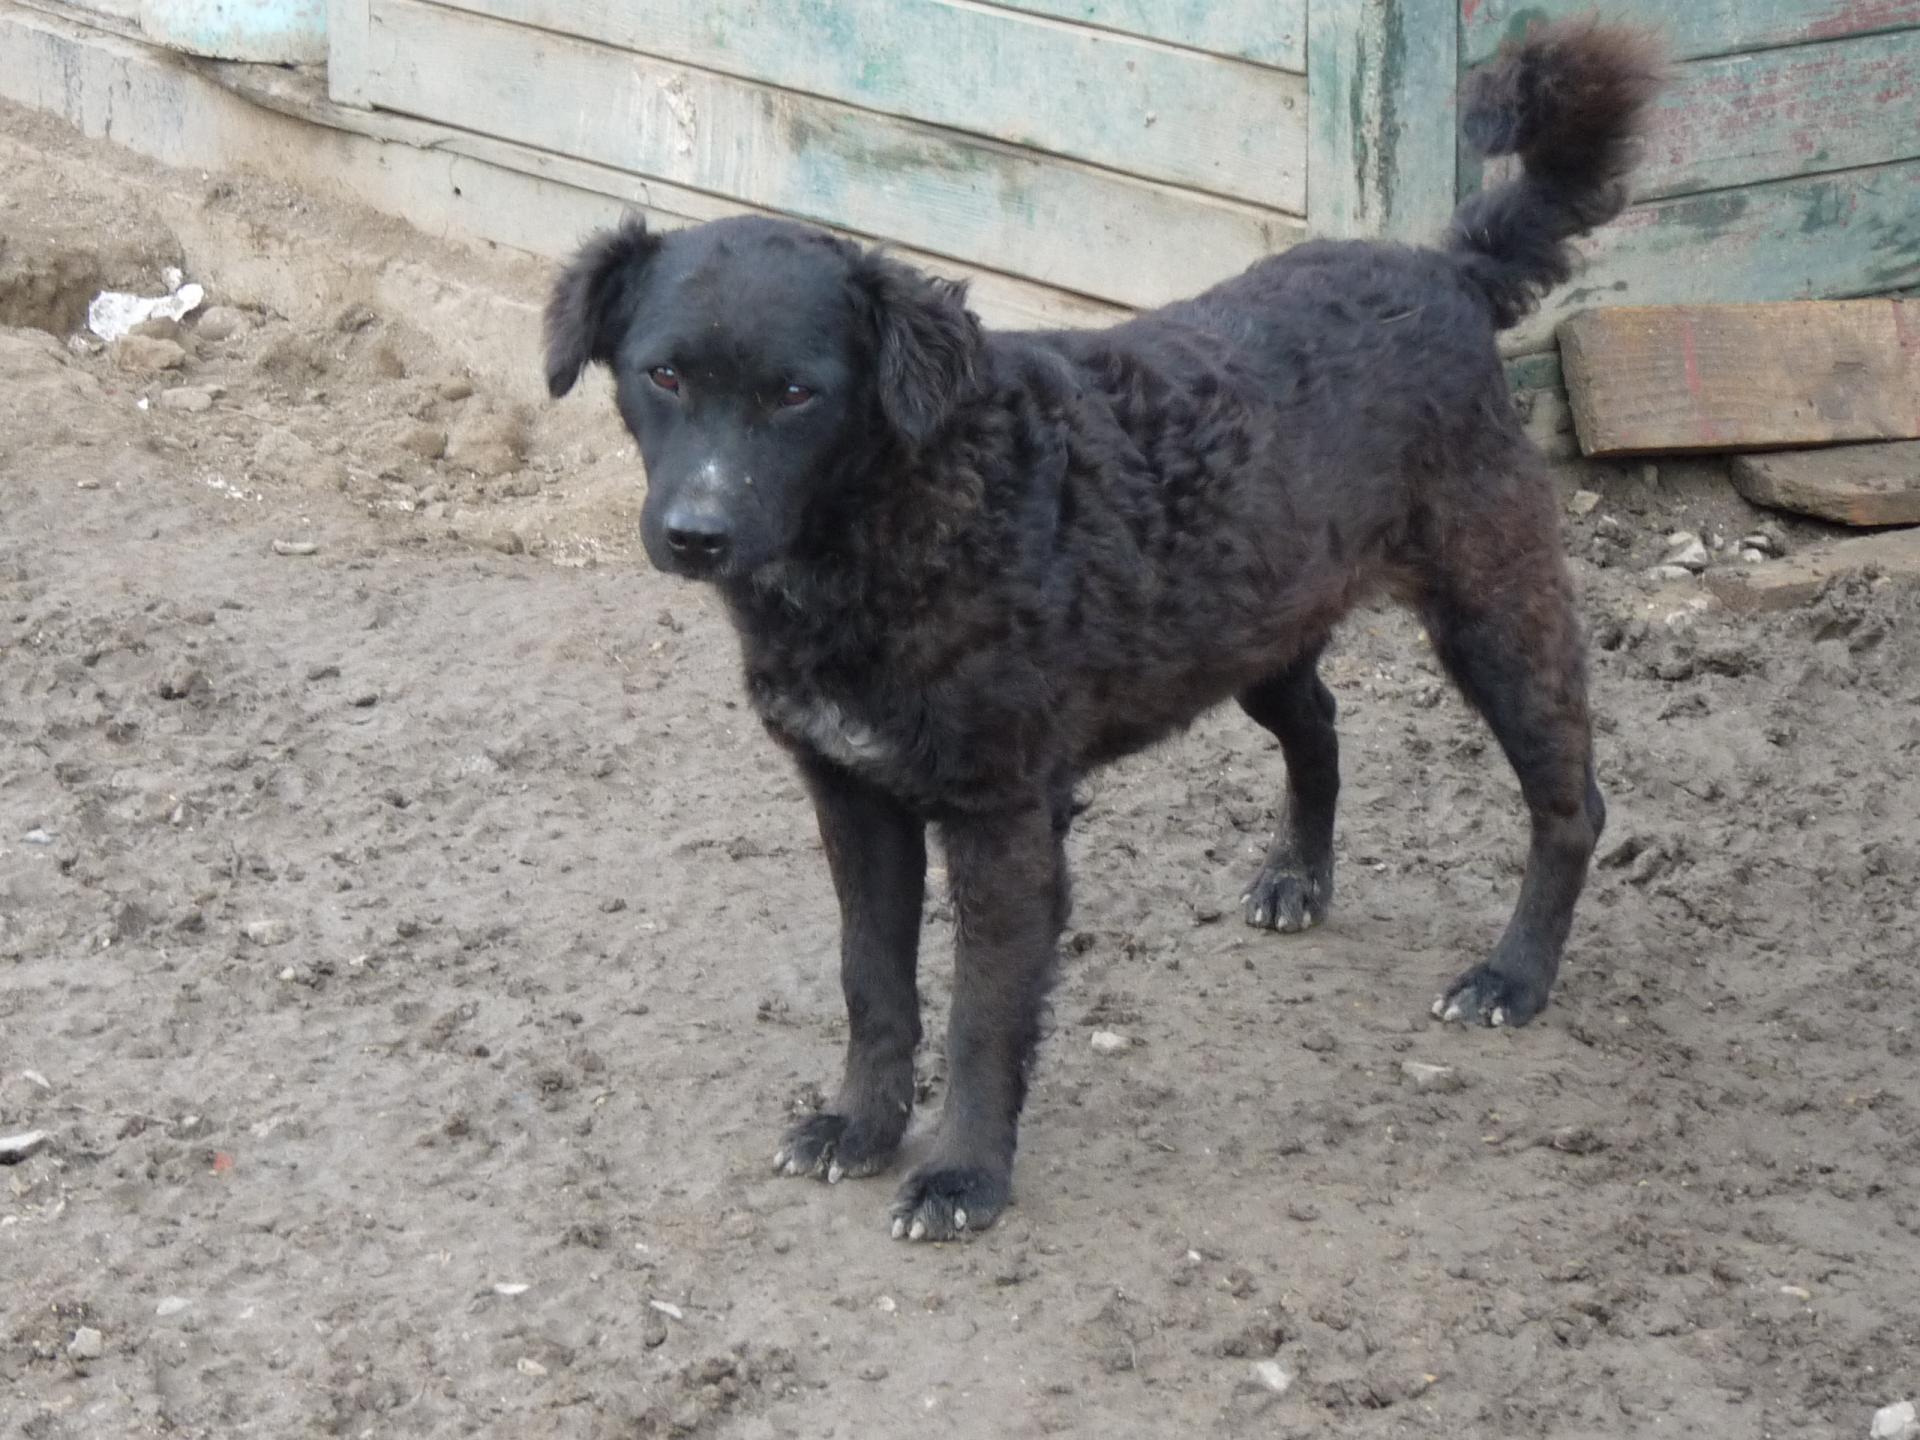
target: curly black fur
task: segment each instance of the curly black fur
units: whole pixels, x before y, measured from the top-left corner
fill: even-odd
[[[982,333],[958,289],[842,240],[778,221],[735,219],[656,238],[635,224],[586,248],[560,279],[549,315],[549,379],[560,394],[591,360],[608,364],[649,473],[642,535],[656,564],[718,584],[742,639],[747,691],[772,735],[793,752],[815,801],[843,915],[842,971],[851,1027],[844,1084],[828,1112],[789,1133],[776,1162],[787,1173],[864,1174],[885,1166],[907,1127],[920,1029],[915,971],[929,823],[944,839],[959,926],[946,1097],[932,1156],[902,1188],[895,1233],[941,1237],[989,1224],[1008,1199],[1016,1126],[1069,892],[1064,847],[1078,775],[1168,736],[1229,697],[1280,740],[1290,777],[1282,829],[1246,900],[1252,924],[1303,929],[1328,913],[1338,769],[1333,700],[1315,666],[1336,622],[1366,597],[1386,592],[1417,609],[1451,675],[1486,717],[1519,775],[1533,824],[1528,868],[1514,917],[1488,962],[1455,980],[1439,1008],[1447,1017],[1523,1024],[1546,1003],[1604,812],[1592,775],[1582,652],[1549,484],[1515,417],[1493,337],[1567,267],[1565,240],[1618,207],[1628,138],[1652,71],[1643,43],[1616,30],[1565,26],[1536,32],[1473,84],[1467,124],[1483,147],[1522,154],[1525,177],[1465,205],[1446,249],[1313,242],[1188,300],[1102,332]]]

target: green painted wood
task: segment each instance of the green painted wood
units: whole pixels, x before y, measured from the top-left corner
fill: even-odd
[[[1124,36],[949,0],[714,0],[693,6],[682,0],[442,0],[451,7],[938,125],[1302,214],[1305,210],[1305,78]]]
[[[987,0],[1000,8],[1080,23],[1282,68],[1302,74],[1306,71],[1308,0]]]
[[[931,253],[1125,305],[1150,306],[1184,296],[1300,239],[1304,226],[1291,217],[715,74],[412,0],[372,0],[368,88],[375,105],[863,234],[889,238]]]
[[[1659,101],[1635,184],[1636,193],[1645,197],[1669,196],[1920,157],[1920,29],[1699,61],[1679,66]]]
[[[1664,34],[1675,59],[1699,58],[1920,26],[1920,0],[1606,0],[1601,5],[1592,0],[1460,0],[1460,42],[1463,61],[1476,64],[1492,54],[1504,38],[1522,33],[1530,21],[1602,14],[1607,21],[1648,26]]]
[[[1589,261],[1573,283],[1551,294],[1540,312],[1502,338],[1506,354],[1522,354],[1549,347],[1558,323],[1588,307],[1604,304],[1730,303],[1878,295],[1920,283],[1920,160],[1665,200],[1634,208],[1585,242]]]
[[[329,96],[336,104],[366,107],[366,56],[370,24],[368,0],[329,0],[327,16],[327,44],[326,77]]]
[[[1372,236],[1418,241],[1437,237],[1454,207],[1457,58],[1453,0],[1314,0],[1309,13],[1309,100],[1308,217],[1314,234],[1335,237]]]

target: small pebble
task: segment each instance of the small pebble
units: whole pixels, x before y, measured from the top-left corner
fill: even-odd
[[[1779,1287],[1780,1293],[1785,1296],[1803,1301],[1809,1301],[1813,1298],[1811,1292],[1804,1287],[1791,1284],[1784,1284]]]
[[[1252,1367],[1254,1378],[1257,1383],[1276,1394],[1285,1394],[1292,1385],[1293,1377],[1278,1361],[1271,1359],[1255,1362]]]
[[[1873,1417],[1870,1432],[1871,1440],[1920,1440],[1920,1410],[1913,1401],[1907,1400],[1883,1407]]]
[[[317,553],[318,545],[311,541],[295,541],[273,540],[271,549],[276,555],[295,557],[311,556]]]
[[[206,309],[193,329],[198,336],[207,340],[217,342],[225,340],[251,326],[245,313],[233,307],[223,306],[214,306]]]
[[[1408,1060],[1401,1063],[1400,1070],[1418,1092],[1447,1093],[1464,1088],[1465,1078],[1453,1067]]]
[[[534,1377],[541,1377],[548,1374],[547,1367],[531,1357],[521,1357],[516,1363],[516,1369],[522,1374]]]
[[[187,1298],[179,1296],[169,1296],[162,1299],[156,1304],[154,1314],[160,1318],[168,1318],[182,1313],[190,1307],[192,1302]]]
[[[1756,547],[1745,547],[1740,552],[1740,558],[1744,563],[1753,564],[1763,563],[1768,557],[1766,553]]]
[[[656,1314],[649,1313],[641,1317],[641,1339],[644,1346],[649,1349],[657,1348],[665,1343],[669,1337],[668,1329],[664,1320]]]
[[[492,1287],[495,1294],[510,1298],[523,1294],[531,1288],[529,1284],[518,1282],[499,1282]]]
[[[677,1306],[669,1302],[655,1299],[649,1301],[650,1308],[676,1321],[684,1321],[684,1312]]]
[[[1692,573],[1702,573],[1710,564],[1710,552],[1699,535],[1688,532],[1676,532],[1668,537],[1669,550],[1663,563],[1672,566],[1678,566]]]
[[[197,387],[180,387],[164,391],[159,397],[158,404],[160,409],[182,413],[203,413],[213,408],[214,394],[209,388]]]
[[[292,939],[293,928],[287,920],[275,918],[268,918],[246,922],[242,927],[242,932],[246,939],[255,944],[264,947],[278,946]]]
[[[1127,1036],[1111,1030],[1097,1030],[1091,1037],[1090,1044],[1096,1054],[1105,1055],[1114,1055],[1122,1053],[1131,1048],[1132,1042]]]
[[[856,1373],[860,1380],[870,1383],[875,1383],[885,1380],[890,1372],[886,1366],[879,1364],[869,1363],[861,1365]]]
[[[26,832],[23,837],[24,843],[40,846],[52,845],[55,836],[43,828],[37,827]]]
[[[1582,489],[1574,492],[1568,503],[1568,510],[1576,516],[1584,517],[1593,511],[1601,503],[1601,496],[1596,492]]]
[[[1651,578],[1662,581],[1675,581],[1686,580],[1694,577],[1694,571],[1680,564],[1663,564],[1652,568],[1649,572]]]
[[[98,1329],[91,1327],[79,1327],[68,1347],[68,1355],[76,1361],[87,1361],[100,1358],[104,1353],[104,1337]]]

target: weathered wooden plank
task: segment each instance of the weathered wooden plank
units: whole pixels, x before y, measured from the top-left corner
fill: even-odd
[[[443,175],[421,190],[418,173],[401,173],[403,161],[390,157],[385,167],[397,192],[415,184],[414,212],[424,212],[423,229],[452,228],[539,256],[567,257],[588,232],[616,224],[624,214],[639,213],[652,228],[669,229],[754,211],[753,207],[576,159],[402,115],[338,105],[316,95],[309,80],[298,71],[269,66],[213,64],[201,68],[205,77],[261,107],[316,125],[383,142],[415,162],[426,154],[447,157]],[[938,275],[969,282],[969,304],[988,325],[1012,328],[1078,328],[1118,323],[1132,312],[1068,292],[890,244],[888,253]],[[440,215],[433,192],[452,193],[454,214]],[[841,232],[871,244],[876,238]]]
[[[1207,52],[1244,59],[1304,74],[1306,70],[1308,0],[985,0],[998,8],[1045,16],[1172,43]]]
[[[1730,303],[1874,295],[1920,284],[1920,162],[1909,162],[1659,201],[1632,209],[1584,243],[1588,262],[1573,283],[1550,294],[1539,312],[1502,338],[1506,354],[1526,353],[1550,347],[1554,329],[1568,317],[1596,304]]]
[[[371,103],[367,98],[367,75],[370,22],[369,0],[328,0],[326,73],[329,96],[335,103],[365,108]]]
[[[1920,155],[1920,29],[1714,59],[1679,66],[1658,101],[1634,188],[1639,197],[1669,196],[1907,159]]]
[[[1253,201],[1295,214],[1305,213],[1306,83],[1303,77],[1123,36],[948,0],[722,0],[694,6],[679,0],[441,0],[454,8],[633,50],[647,55],[1095,163],[1130,173]]]
[[[1609,0],[1597,7],[1594,0],[1461,0],[1459,14],[1463,59],[1472,64],[1491,56],[1503,39],[1523,32],[1529,22],[1603,13],[1608,22],[1644,25],[1661,32],[1676,60],[1722,55],[1920,26],[1920,0]]]
[[[1751,503],[1818,517],[1853,526],[1920,525],[1920,442],[1907,441],[1739,456],[1732,462],[1731,475],[1735,488]]]
[[[1778,611],[1810,603],[1830,580],[1839,575],[1873,572],[1901,579],[1920,579],[1920,528],[1908,528],[1843,539],[1814,547],[1745,570],[1717,569],[1708,572],[1707,586],[1728,608],[1751,611]]]
[[[1920,305],[1904,301],[1866,300],[1847,302],[1604,308],[1579,315],[1560,330],[1562,361],[1582,450],[1591,457],[1875,440],[1920,438]]]
[[[381,106],[913,247],[1125,305],[1151,306],[1185,295],[1299,239],[1303,226],[1289,217],[733,79],[602,46],[405,0],[373,0],[372,97]]]
[[[1455,204],[1455,101],[1458,73],[1453,0],[1317,0],[1310,8],[1308,215],[1314,234],[1336,237],[1371,236],[1420,241],[1437,237]]]

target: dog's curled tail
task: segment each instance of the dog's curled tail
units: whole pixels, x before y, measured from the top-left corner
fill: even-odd
[[[1659,85],[1662,67],[1659,45],[1642,31],[1582,20],[1537,26],[1469,77],[1463,98],[1465,138],[1485,156],[1519,155],[1523,173],[1464,201],[1453,217],[1447,246],[1488,300],[1497,329],[1509,327],[1530,312],[1548,290],[1570,277],[1575,259],[1569,241],[1613,219],[1624,206],[1640,117]]]

